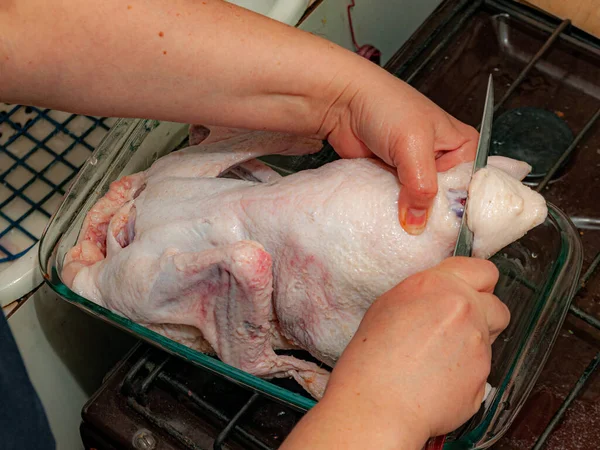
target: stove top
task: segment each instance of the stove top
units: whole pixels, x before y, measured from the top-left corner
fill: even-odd
[[[455,117],[476,127],[482,115],[488,75],[494,74],[496,103],[491,152],[527,160],[535,168],[526,182],[573,218],[579,228],[585,251],[585,264],[582,285],[549,359],[533,391],[510,430],[492,447],[497,450],[545,449],[550,450],[589,450],[598,448],[600,440],[600,357],[600,277],[594,274],[600,262],[600,210],[595,194],[600,176],[600,135],[597,120],[600,116],[600,41],[570,26],[569,21],[561,21],[511,1],[446,0],[387,64],[387,70],[411,84]],[[141,343],[107,377],[105,383],[84,408],[81,432],[87,448],[106,449],[276,449],[300,418],[301,413],[273,402],[208,372],[187,364]]]
[[[216,375],[170,356],[162,351],[140,343],[107,375],[102,386],[87,403],[82,412],[83,422],[80,429],[86,449],[177,450],[181,449],[202,450],[266,450],[278,448],[301,417],[302,413],[269,400]],[[292,380],[279,380],[283,383],[293,384]]]
[[[388,70],[408,82],[458,119],[477,127],[482,114],[488,75],[493,73],[496,99],[491,153],[524,159],[534,166],[533,175],[525,181],[573,218],[579,229],[585,252],[583,285],[575,299],[557,342],[536,386],[511,429],[493,448],[500,450],[544,449],[587,450],[600,448],[600,377],[597,370],[600,354],[600,277],[594,274],[600,259],[600,212],[595,190],[600,186],[600,136],[598,120],[600,116],[600,41],[570,26],[569,20],[561,21],[509,1],[445,1],[386,66]]]

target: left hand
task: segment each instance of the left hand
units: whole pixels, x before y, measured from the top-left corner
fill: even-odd
[[[368,157],[376,155],[389,165],[396,168],[402,187],[399,200],[399,219],[404,229],[411,234],[420,234],[425,228],[430,208],[437,191],[437,171],[445,171],[462,162],[474,160],[478,138],[477,131],[448,114],[412,87],[380,68],[365,60],[359,76],[353,79],[330,109],[322,131],[336,151],[342,158]]]

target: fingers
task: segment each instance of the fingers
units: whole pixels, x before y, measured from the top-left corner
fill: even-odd
[[[510,312],[507,306],[494,295],[487,293],[481,293],[478,298],[478,305],[482,308],[488,325],[490,342],[491,345],[496,339],[507,327],[510,321]]]
[[[482,292],[493,293],[495,287],[499,277],[499,272],[495,265],[490,261],[476,258],[460,257],[452,257],[446,259],[439,264],[437,268],[451,273],[464,281],[477,291]]]
[[[476,151],[476,142],[474,146],[470,143],[466,147],[462,147],[457,150],[451,152],[447,152],[443,154],[436,160],[436,169],[440,172],[445,172],[459,164],[473,161]]]
[[[444,130],[442,136],[446,142],[440,141],[435,151],[443,151],[442,155],[436,160],[436,166],[438,171],[443,172],[461,163],[474,160],[478,143],[479,133],[472,127],[461,122],[448,115],[448,130]],[[437,133],[441,133],[438,129]]]
[[[425,228],[430,208],[437,193],[437,172],[447,170],[465,161],[472,161],[475,157],[479,134],[475,129],[457,120],[446,114],[442,113],[442,118],[436,121],[431,129],[425,128],[421,130],[421,134],[409,136],[391,150],[392,160],[398,171],[399,178],[403,186],[399,198],[399,217],[401,225],[409,234],[416,235],[421,234]],[[441,153],[440,158],[435,157]]]
[[[479,293],[476,297],[475,303],[485,318],[489,332],[490,345],[494,342],[499,335],[507,326],[510,320],[510,312],[507,306],[494,295],[493,291],[498,280],[499,273],[495,265],[490,261],[473,258],[459,257],[452,257],[445,260],[437,266],[437,269],[448,272],[464,281]]]
[[[399,178],[402,185],[398,202],[400,223],[406,232],[412,235],[419,235],[424,231],[432,203],[437,193],[437,171],[433,150],[433,137],[430,133],[421,138],[409,138],[405,148],[392,149],[393,162],[397,169]]]

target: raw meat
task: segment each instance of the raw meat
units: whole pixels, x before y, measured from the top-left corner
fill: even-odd
[[[468,188],[470,193],[468,223],[475,233],[474,256],[486,258],[543,222],[547,214],[544,198],[519,182],[531,169],[526,163],[492,156],[488,166],[471,177],[472,163],[462,164],[438,176],[439,188],[426,230],[419,236],[409,236],[398,223],[397,200],[400,186],[393,170],[372,159],[338,160],[317,168],[282,177],[254,158],[270,154],[307,154],[319,151],[322,142],[275,133],[215,128],[210,133],[203,127],[190,128],[190,147],[160,158],[147,171],[122,178],[111,185],[109,192],[89,211],[76,246],[68,252],[62,274],[65,283],[82,296],[188,346],[217,355],[224,362],[260,377],[294,377],[314,398],[321,398],[330,373],[322,367],[273,350],[302,348],[330,367],[334,366],[368,308],[377,297],[408,276],[436,265],[453,252]],[[232,172],[243,179],[223,177]]]

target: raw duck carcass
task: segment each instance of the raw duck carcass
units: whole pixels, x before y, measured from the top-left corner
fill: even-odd
[[[464,163],[438,175],[439,190],[425,231],[419,236],[408,235],[399,224],[397,202],[400,186],[394,171],[372,159],[337,160],[318,168],[282,177],[255,158],[272,154],[296,155],[314,153],[322,148],[321,141],[282,134],[193,126],[190,131],[190,147],[172,153],[156,161],[147,171],[119,178],[88,213],[76,245],[67,253],[62,277],[67,285],[84,297],[187,346],[216,355],[226,363],[262,378],[292,377],[316,398],[322,397],[330,372],[317,364],[274,351],[285,349],[303,349],[332,368],[358,327],[367,308],[379,296],[410,275],[432,267],[453,253],[468,189],[470,197],[467,221],[474,234],[474,257],[487,258],[544,221],[548,212],[543,197],[520,182],[532,168],[526,163],[500,157],[490,157],[488,166],[471,177],[472,163]],[[222,176],[234,172],[238,179]]]

